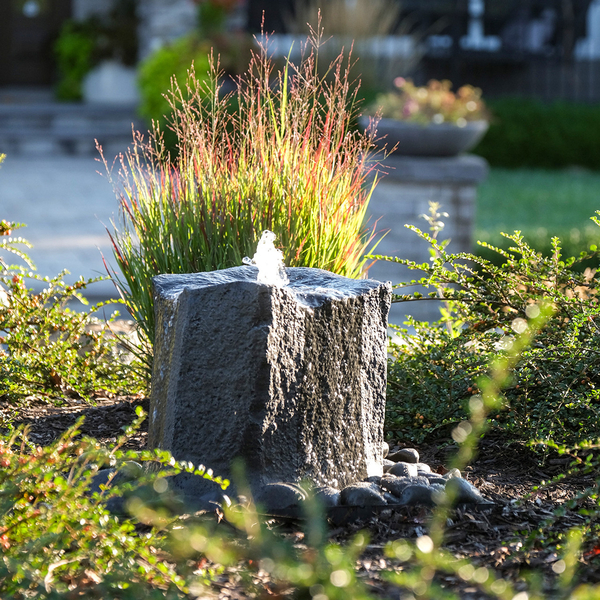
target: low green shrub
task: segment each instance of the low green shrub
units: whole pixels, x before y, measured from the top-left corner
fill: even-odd
[[[175,163],[160,162],[161,142],[148,146],[139,145],[124,159],[121,201],[121,220],[111,234],[116,262],[121,273],[114,276],[130,311],[140,325],[148,345],[155,336],[151,278],[157,274],[207,271],[241,265],[244,257],[253,255],[263,230],[273,231],[282,247],[286,266],[318,267],[351,277],[359,277],[373,235],[365,224],[366,211],[373,184],[367,180],[372,167],[366,156],[373,139],[349,127],[355,108],[355,91],[351,93],[342,55],[331,67],[332,80],[318,75],[314,51],[297,66],[290,63],[274,77],[273,67],[265,51],[254,57],[234,96],[238,110],[235,114],[229,111],[229,98],[220,96],[215,71],[209,83],[199,82],[191,73],[186,92],[172,91],[172,106],[180,105],[173,124],[180,151]]]
[[[524,350],[504,391],[505,405],[489,417],[492,425],[522,440],[542,439],[571,444],[600,437],[600,359],[595,349],[600,341],[600,308],[598,304],[599,279],[596,271],[588,269],[581,273],[576,268],[581,261],[597,259],[598,253],[595,249],[576,258],[562,259],[559,239],[554,238],[552,256],[546,257],[533,250],[518,232],[506,238],[513,242],[510,251],[487,247],[503,257],[503,265],[497,266],[483,258],[469,254],[450,255],[436,239],[415,229],[419,235],[430,242],[434,253],[432,262],[421,265],[401,259],[392,259],[427,274],[420,282],[432,290],[431,298],[444,298],[448,304],[440,321],[431,325],[412,321],[413,333],[404,332],[404,343],[391,345],[392,358],[389,365],[386,430],[390,436],[418,442],[441,427],[453,425],[467,418],[470,399],[479,393],[477,381],[495,356],[506,351],[539,302],[544,299],[553,305],[554,314],[529,348]],[[395,301],[415,301],[419,298],[397,295]]]
[[[8,265],[0,261],[0,399],[17,405],[29,397],[51,402],[60,402],[67,398],[76,398],[90,401],[95,392],[134,393],[145,387],[137,372],[139,366],[111,332],[110,327],[118,312],[104,323],[92,315],[103,305],[88,306],[86,310],[79,312],[70,307],[75,302],[83,306],[89,305],[82,293],[86,287],[99,279],[81,280],[72,285],[66,285],[62,279],[66,271],[53,278],[41,278],[28,270],[35,268],[28,257],[20,248],[30,246],[23,238],[8,237],[22,225],[1,221],[0,226],[0,250],[13,254],[25,262],[26,266]],[[33,294],[26,284],[28,278],[43,281],[46,287],[41,292]]]
[[[562,235],[556,234],[561,240],[561,247],[563,256],[578,256],[592,246],[600,244],[600,231],[597,226],[573,227]],[[489,261],[497,266],[501,266],[504,261],[503,256],[493,248],[499,248],[507,252],[512,245],[511,240],[498,232],[482,232],[478,239],[487,245],[478,245],[474,252],[479,256]],[[542,226],[535,229],[524,231],[523,234],[530,246],[538,252],[547,257],[551,257],[553,252],[552,240],[555,236]],[[597,260],[593,257],[589,259],[582,259],[573,265],[573,269],[583,273],[586,269],[594,269],[597,265]]]
[[[156,493],[160,509],[134,500],[143,485],[151,487],[159,478],[191,470],[189,465],[177,463],[167,451],[122,451],[121,446],[139,426],[141,418],[116,443],[105,448],[90,438],[77,439],[77,425],[73,426],[56,441],[45,448],[33,446],[22,429],[0,437],[0,596],[15,598],[140,598],[184,598],[191,583],[202,587],[201,577],[192,573],[194,569],[184,562],[177,564],[167,561],[168,525],[174,517],[160,500],[166,486],[154,485],[162,493]],[[92,478],[102,466],[114,466],[116,475],[132,461],[159,466],[135,482],[101,486],[99,491],[91,491]],[[127,493],[131,504],[142,515],[141,522],[152,521],[155,526],[141,531],[131,519],[112,516],[105,505],[121,497]]]
[[[200,81],[208,78],[210,69],[210,44],[193,34],[179,39],[156,50],[140,63],[138,70],[138,84],[141,100],[138,113],[150,123],[157,123],[163,134],[166,147],[172,150],[176,150],[177,136],[167,125],[172,118],[173,107],[167,94],[172,88],[172,81],[176,82],[180,89],[185,90],[189,70],[193,66],[197,77]]]
[[[547,104],[535,100],[523,98],[507,98],[487,101],[488,106],[493,116],[488,132],[473,152],[486,158],[492,166],[515,168],[529,167],[550,169],[567,167],[575,165],[591,169],[600,170],[600,139],[596,132],[600,129],[600,110],[597,106],[562,102]]]
[[[366,546],[366,537],[360,534],[345,548],[327,542],[323,514],[316,504],[308,503],[305,545],[300,546],[265,524],[252,503],[213,514],[189,514],[169,490],[169,476],[184,472],[210,479],[226,488],[227,482],[214,477],[203,468],[175,461],[169,453],[161,450],[125,451],[120,448],[139,426],[144,415],[138,410],[139,418],[117,442],[105,448],[91,438],[77,439],[77,425],[71,428],[52,444],[44,448],[32,446],[23,430],[0,436],[0,591],[3,598],[110,598],[119,599],[206,598],[217,597],[210,585],[221,582],[228,570],[252,597],[268,597],[295,589],[297,598],[311,598],[319,592],[332,600],[350,598],[368,600],[370,596],[354,571],[355,559]],[[128,468],[128,461],[135,461],[148,469],[138,480],[117,482],[116,475]],[[93,478],[99,468],[111,466],[115,469],[113,478],[98,491],[92,489]],[[121,516],[112,515],[106,507],[123,498],[126,513]]]
[[[444,548],[446,526],[452,515],[450,508],[453,499],[447,497],[435,508],[427,532],[414,542],[402,539],[386,543],[386,556],[396,561],[397,567],[384,574],[384,579],[420,597],[456,600],[456,592],[440,586],[437,576],[451,575],[490,598],[501,600],[518,600],[554,598],[564,600],[591,600],[599,597],[600,587],[587,583],[580,570],[582,564],[598,554],[599,481],[597,477],[600,460],[597,452],[600,447],[598,443],[586,442],[569,448],[550,442],[540,442],[558,452],[573,456],[573,462],[567,470],[552,480],[535,487],[518,504],[530,502],[544,490],[569,476],[594,475],[597,481],[557,508],[529,532],[522,532],[522,538],[506,542],[515,550],[510,554],[512,564],[526,566],[536,564],[536,568],[520,568],[516,580],[501,568],[497,573],[469,558],[457,557]],[[487,373],[475,379],[480,392],[469,398],[465,418],[452,429],[452,437],[459,447],[452,465],[462,470],[473,459],[480,437],[494,424],[489,418],[506,404],[502,391],[514,384],[514,374],[529,347],[538,345],[546,325],[559,314],[555,305],[541,296],[538,303],[528,305],[530,309],[515,328],[513,340],[487,364]],[[552,575],[543,572],[539,559],[533,557],[533,553],[542,551],[553,560]],[[579,526],[566,530],[560,525],[568,511],[577,514]],[[433,241],[434,256],[444,259],[443,249]],[[452,327],[447,327],[446,332],[457,331]]]

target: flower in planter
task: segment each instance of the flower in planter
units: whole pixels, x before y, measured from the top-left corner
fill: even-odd
[[[447,80],[440,81],[432,80],[426,86],[418,87],[409,79],[397,77],[394,81],[395,90],[378,96],[375,102],[369,107],[367,112],[391,119],[419,123],[425,125],[432,123],[438,124],[445,123],[451,123],[463,128],[469,121],[476,121],[487,120],[487,110],[481,96],[481,89],[468,85],[460,87],[456,93],[452,91],[452,83]]]
[[[445,157],[454,156],[470,150],[477,145],[488,129],[487,110],[481,98],[481,89],[466,85],[453,92],[451,82],[432,80],[426,86],[416,87],[411,80],[398,77],[394,80],[396,90],[378,96],[377,100],[364,111],[377,118],[361,116],[358,123],[365,129],[375,128],[379,137],[374,141],[377,146],[386,148],[389,153],[413,156]]]

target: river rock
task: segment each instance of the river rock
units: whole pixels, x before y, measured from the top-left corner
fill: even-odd
[[[102,491],[100,487],[101,485],[105,486],[110,485],[112,486],[116,471],[116,468],[108,468],[99,470],[92,478],[88,490],[89,494],[92,494],[96,492],[100,493]]]
[[[397,462],[386,472],[399,477],[414,477],[418,476],[418,469],[416,464],[412,463],[401,462]]]
[[[428,474],[432,472],[431,468],[428,464],[419,462],[417,463],[416,464],[418,473],[421,474]]]
[[[379,485],[382,478],[382,476],[376,475],[368,477],[363,481],[370,483],[373,483],[377,485]]]
[[[417,484],[412,484],[405,488],[400,497],[400,504],[407,506],[424,506],[431,507],[436,505],[433,495],[434,491],[429,485]]]
[[[432,498],[433,502],[437,505],[445,503],[446,499],[446,495],[445,486],[439,483],[430,483],[430,487],[432,491]]]
[[[388,505],[399,505],[401,504],[400,499],[399,497],[389,492],[388,492],[383,491],[383,496],[385,500]]]
[[[194,501],[189,504],[195,511],[204,511],[213,512],[218,509],[231,506],[232,502],[228,495],[220,488],[214,489],[203,494]]]
[[[417,450],[413,448],[404,448],[388,456],[389,459],[396,462],[417,463],[419,462],[419,454]]]
[[[429,481],[423,477],[400,477],[388,474],[381,478],[380,487],[399,497],[401,496],[405,489],[411,485],[418,485],[429,486]]]
[[[364,279],[350,279],[317,269],[287,268],[289,285],[282,287],[256,283],[257,268],[245,266],[208,273],[157,276],[153,279],[156,330],[149,421],[148,446],[170,450],[176,459],[209,466],[219,476],[230,478],[232,461],[243,459],[250,488],[258,491],[270,482],[310,480],[316,485],[340,488],[373,475],[382,475],[386,370],[387,316],[391,300],[391,285]],[[186,496],[202,493],[205,479],[189,477],[185,482]]]
[[[494,504],[483,497],[477,488],[463,478],[455,477],[447,482],[445,487],[446,491],[453,499],[455,504]]]
[[[118,485],[124,482],[130,482],[139,479],[144,473],[144,469],[142,465],[135,461],[130,460],[122,463],[122,465],[118,467],[118,471],[113,481],[113,485]]]
[[[272,483],[266,485],[255,495],[255,503],[268,512],[284,510],[299,506],[306,498],[306,493],[298,486],[287,483]]]
[[[382,444],[382,456],[384,459],[388,456],[389,452],[389,445],[388,443],[384,441]]]
[[[435,473],[425,473],[423,476],[429,481],[430,485],[436,483],[437,483],[443,486],[445,485],[447,480],[442,476]]]
[[[342,505],[353,506],[362,506],[385,505],[386,501],[381,490],[377,485],[365,482],[359,482],[345,487],[341,492],[340,500]]]
[[[460,478],[463,476],[458,468],[453,468],[443,475],[444,479],[448,480],[454,478]]]
[[[97,492],[101,492],[100,486],[105,485],[111,487],[125,483],[134,481],[142,476],[144,470],[141,464],[134,461],[126,461],[118,467],[107,468],[99,470],[92,478],[90,485],[88,489],[90,494]]]
[[[395,465],[397,464],[393,461],[385,459],[383,459],[383,472],[385,473],[389,472],[390,469]]]
[[[340,502],[340,491],[334,488],[325,486],[323,487],[319,487],[314,489],[315,496],[322,504],[326,509],[332,507],[339,506]]]

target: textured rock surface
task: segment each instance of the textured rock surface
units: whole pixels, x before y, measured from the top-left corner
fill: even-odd
[[[229,477],[231,461],[240,456],[245,462],[247,479],[257,489],[271,482],[311,480],[316,484],[341,488],[372,475],[381,475],[386,373],[386,328],[391,296],[391,286],[370,280],[352,280],[315,269],[287,268],[290,284],[285,288],[256,284],[256,267],[238,267],[216,272],[185,275],[161,275],[154,279],[156,330],[149,427],[149,446],[170,450],[176,458],[208,466],[218,475]],[[189,492],[200,492],[202,479],[189,477],[185,485]]]
[[[409,477],[415,477],[419,474],[417,466],[415,463],[398,462],[390,468],[385,471],[388,473],[400,477],[404,476]]]
[[[359,482],[346,487],[341,491],[340,498],[340,503],[349,506],[360,506],[385,505],[386,501],[383,493],[375,483]]]
[[[404,448],[388,456],[387,458],[392,461],[398,462],[415,463],[419,463],[419,454],[417,450],[412,448]]]

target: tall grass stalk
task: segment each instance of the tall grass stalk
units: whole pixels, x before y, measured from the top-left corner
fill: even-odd
[[[298,65],[288,62],[277,74],[264,48],[252,58],[246,74],[238,79],[236,92],[226,97],[220,93],[218,66],[213,68],[208,81],[198,81],[192,67],[185,92],[174,83],[168,98],[176,111],[172,127],[178,137],[178,156],[172,163],[164,159],[158,130],[148,145],[139,136],[133,150],[122,159],[119,225],[110,233],[120,274],[115,274],[116,283],[147,341],[152,343],[154,332],[151,278],[157,274],[208,271],[241,265],[243,256],[252,256],[263,229],[275,232],[287,266],[316,267],[354,278],[362,276],[368,246],[373,246],[374,232],[365,226],[366,209],[376,180],[368,177],[373,166],[366,155],[373,146],[371,136],[350,129],[351,120],[357,111],[356,88],[349,85],[350,58],[340,55],[331,65],[325,78],[318,75],[317,63],[319,36],[315,37]]]

